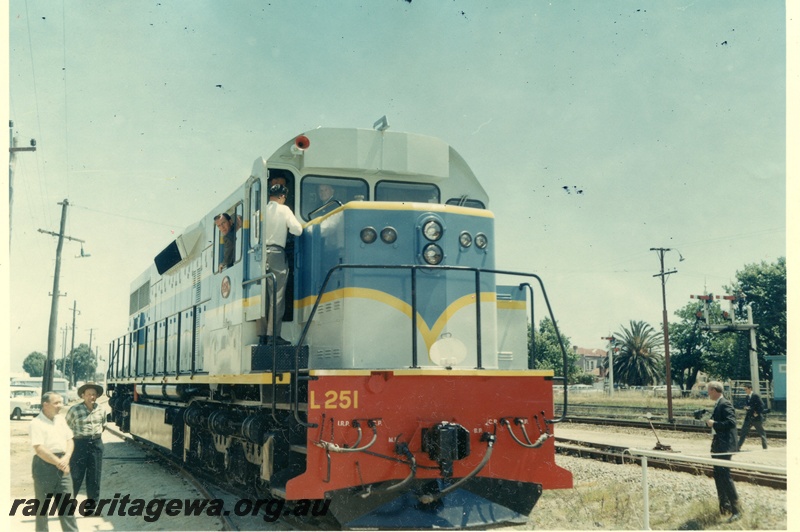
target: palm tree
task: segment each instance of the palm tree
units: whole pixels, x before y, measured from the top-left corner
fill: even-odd
[[[663,377],[665,372],[661,349],[663,345],[663,334],[643,321],[631,321],[629,330],[622,326],[621,332],[614,333],[620,351],[614,355],[614,373],[616,382],[623,382],[631,386],[640,386],[658,383]]]

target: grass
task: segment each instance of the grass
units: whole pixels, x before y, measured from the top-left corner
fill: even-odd
[[[533,512],[529,526],[542,530],[586,530],[590,529],[635,530],[644,528],[644,510],[642,488],[639,481],[609,483],[599,478],[577,484],[570,490],[545,491]],[[745,504],[742,519],[734,523],[727,523],[728,516],[721,516],[717,507],[716,492],[711,479],[698,479],[697,482],[707,482],[707,496],[700,496],[682,493],[679,489],[650,488],[649,497],[649,528],[656,530],[765,530],[787,529],[787,514],[768,509],[755,495],[739,493],[744,496]]]

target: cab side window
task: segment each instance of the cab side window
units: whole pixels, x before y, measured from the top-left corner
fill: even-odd
[[[215,230],[214,228],[215,256],[215,271],[220,272],[231,267],[240,261],[242,256],[242,224],[243,226],[242,214],[243,210],[241,201],[224,212],[217,214],[214,218]]]

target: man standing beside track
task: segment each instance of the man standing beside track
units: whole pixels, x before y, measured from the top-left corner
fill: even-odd
[[[57,415],[63,404],[63,399],[58,393],[50,391],[42,394],[41,413],[31,421],[30,430],[31,442],[35,453],[32,464],[32,471],[35,497],[42,506],[53,496],[59,494],[69,494],[72,484],[70,473],[70,459],[73,449],[73,434],[62,416]],[[68,512],[58,512],[62,531],[78,531],[76,518]],[[35,515],[36,531],[48,532],[48,514],[39,510]]]
[[[747,396],[747,402],[745,408],[746,412],[738,443],[738,448],[740,450],[747,436],[751,426],[754,426],[761,440],[763,450],[767,448],[767,440],[765,431],[763,424],[764,405],[759,395],[753,392],[752,385],[748,383],[744,385]]]
[[[95,501],[99,501],[102,469],[103,451],[102,434],[106,426],[106,414],[103,408],[96,404],[97,398],[103,394],[103,388],[98,384],[89,382],[78,388],[78,395],[83,399],[82,403],[72,406],[66,416],[66,421],[74,435],[74,451],[70,463],[72,473],[73,489],[75,497],[79,492],[85,476],[87,496]]]
[[[728,453],[737,452],[737,441],[735,411],[732,404],[723,395],[723,385],[717,381],[708,382],[707,387],[709,398],[715,401],[715,406],[710,419],[706,423],[712,430],[712,437],[711,452],[714,459],[730,460],[732,455]],[[717,490],[720,510],[722,514],[730,513],[729,522],[739,521],[741,514],[737,492],[730,474],[730,467],[713,466],[713,474]]]

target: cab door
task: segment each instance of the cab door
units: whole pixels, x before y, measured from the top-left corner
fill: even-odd
[[[264,313],[266,293],[266,284],[263,278],[264,272],[263,227],[263,208],[266,203],[265,193],[261,179],[257,177],[251,177],[246,184],[245,189],[246,204],[245,213],[246,217],[245,228],[250,230],[245,231],[246,236],[243,281],[243,294],[244,316],[246,321],[253,321],[263,317]]]

